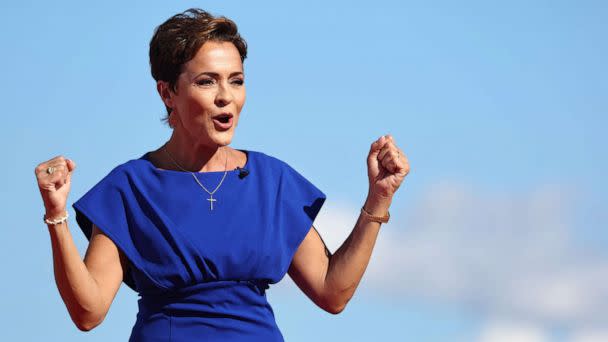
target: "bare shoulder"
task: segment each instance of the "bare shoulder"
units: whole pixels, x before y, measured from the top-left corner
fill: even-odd
[[[247,157],[247,153],[243,152],[243,151],[232,148],[231,147],[232,153],[235,157],[233,158],[237,161],[234,168],[239,167],[244,167],[247,161],[248,155]]]

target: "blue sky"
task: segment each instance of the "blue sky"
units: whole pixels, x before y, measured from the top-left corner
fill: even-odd
[[[600,1],[513,1],[501,4],[482,1],[266,2],[102,2],[86,4],[79,2],[6,1],[0,4],[3,80],[0,89],[6,119],[0,136],[6,167],[1,170],[6,196],[1,209],[6,229],[0,254],[6,274],[0,288],[4,294],[3,333],[10,340],[126,340],[136,316],[136,294],[123,285],[103,325],[85,334],[72,325],[54,283],[50,242],[42,217],[43,207],[33,174],[34,166],[61,153],[77,162],[69,200],[70,205],[116,165],[162,145],[171,133],[160,121],[164,110],[149,71],[147,51],[154,28],[168,17],[193,6],[234,19],[250,47],[246,64],[247,100],[232,147],[263,151],[287,161],[327,194],[328,199],[316,223],[333,251],[348,235],[367,190],[366,158],[370,144],[382,134],[391,133],[410,159],[412,171],[392,202],[392,222],[382,227],[368,270],[353,300],[342,314],[334,317],[315,307],[287,278],[268,294],[287,341],[330,340],[368,341],[373,337],[388,340],[419,341],[585,341],[608,340],[604,317],[608,296],[607,212],[606,205],[608,81],[608,5]],[[83,256],[87,241],[71,218],[71,231]]]

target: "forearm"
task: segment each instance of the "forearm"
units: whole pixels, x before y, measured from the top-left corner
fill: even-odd
[[[60,294],[65,304],[72,319],[79,329],[87,329],[100,319],[100,312],[103,312],[103,303],[97,283],[88,270],[77,249],[66,221],[56,225],[48,225],[52,248],[55,280]],[[50,216],[56,217],[60,215]]]
[[[381,225],[379,222],[372,221],[365,216],[360,214],[356,223],[350,235],[331,257],[325,281],[325,288],[328,295],[333,306],[342,309],[353,295],[365,271],[370,259]],[[367,211],[376,216],[384,216],[387,212],[393,199],[377,196],[371,196],[368,194],[364,207]]]

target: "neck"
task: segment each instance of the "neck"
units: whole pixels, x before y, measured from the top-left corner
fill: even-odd
[[[179,170],[182,171],[173,161],[186,170],[193,172],[206,172],[225,171],[227,166],[227,158],[229,158],[229,146],[195,144],[182,138],[174,132],[170,138],[162,148],[166,151],[160,151],[167,161],[166,164]],[[167,151],[173,159],[173,160],[167,155]]]

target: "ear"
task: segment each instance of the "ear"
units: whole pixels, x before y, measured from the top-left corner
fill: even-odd
[[[174,108],[173,97],[173,93],[168,82],[160,80],[158,81],[157,82],[157,90],[161,98],[165,105],[166,106],[173,109]]]

